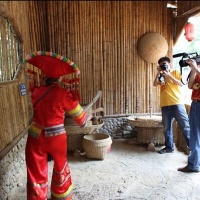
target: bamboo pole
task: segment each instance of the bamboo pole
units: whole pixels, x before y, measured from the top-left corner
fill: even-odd
[[[36,42],[34,51],[35,50],[40,50],[41,46],[40,45],[41,38],[40,33],[40,24],[38,20],[39,20],[37,13],[38,8],[37,4],[38,6],[38,2],[37,1],[33,1],[33,16],[32,20],[34,21],[34,25],[36,37]],[[37,49],[38,48],[40,49]]]
[[[58,52],[58,48],[57,43],[56,45],[58,38],[59,40],[58,35],[58,23],[57,16],[58,18],[57,13],[57,8],[58,10],[57,5],[58,2],[54,1],[53,4],[53,30],[52,30],[54,34],[54,42],[52,46],[52,48],[53,52],[57,53]]]
[[[133,36],[134,32],[133,28],[134,26],[134,17],[133,17],[135,13],[134,12],[133,6],[132,2],[129,2],[130,6],[129,4],[130,11],[129,9],[129,15],[127,16],[131,16],[129,18],[130,22],[129,31],[129,37],[130,41],[129,43],[130,59],[129,57],[130,61],[130,65],[131,69],[130,75],[129,79],[130,77],[129,91],[130,89],[130,108],[129,112],[132,111],[133,113],[134,109],[135,102],[134,99],[134,69],[134,55],[133,55],[136,48],[134,44],[134,34]]]
[[[3,71],[3,59],[0,59],[0,70],[2,74]],[[3,45],[4,44],[0,43],[0,52],[3,52]],[[2,42],[3,40],[2,35],[2,31],[4,31],[0,29],[0,38]],[[0,24],[4,23],[3,22],[3,17],[0,17]],[[0,80],[3,81],[3,77],[1,73],[0,78]]]
[[[55,37],[54,28],[55,28],[54,19],[54,11],[53,6],[54,8],[54,3],[55,2],[51,1],[49,3],[49,11],[50,25],[50,34],[51,32],[50,39],[50,51],[53,52],[54,52]]]
[[[112,90],[112,97],[113,113],[116,113],[116,87],[117,81],[116,83],[117,78],[115,77],[116,67],[116,63],[114,57],[115,44],[114,40],[115,42],[116,27],[114,18],[113,13],[115,9],[113,7],[116,5],[112,2],[113,1],[109,2],[109,9],[108,11],[109,15],[107,19],[105,19],[110,21],[109,28],[109,47],[110,45],[109,51],[111,62],[110,64],[112,77],[112,85],[113,83]],[[112,49],[111,44],[113,44],[113,48]]]
[[[116,98],[118,103],[117,104],[117,109],[116,107],[117,113],[120,113],[120,106],[119,102],[121,101],[120,90],[120,83],[121,85],[120,79],[121,81],[120,72],[120,62],[119,64],[120,58],[120,54],[119,56],[120,48],[120,37],[119,33],[120,27],[120,23],[119,14],[120,6],[118,2],[116,2],[115,13],[114,11],[115,16],[116,32],[116,36],[115,34],[116,38],[115,37],[116,45],[115,53],[116,67],[116,73],[117,83],[116,92],[117,90]]]

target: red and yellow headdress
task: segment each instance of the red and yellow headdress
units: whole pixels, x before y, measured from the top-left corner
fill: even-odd
[[[54,78],[69,74],[74,73],[79,74],[80,72],[76,64],[75,64],[68,58],[67,58],[55,53],[42,51],[36,51],[38,52],[34,52],[31,54],[27,55],[26,60],[25,58],[24,63],[27,63],[31,64],[36,67],[39,68],[46,77],[50,77]]]
[[[75,64],[68,58],[62,56],[56,53],[41,51],[37,51],[27,55],[26,59],[24,59],[23,63],[28,63],[40,69],[43,75],[40,78],[43,76],[51,78],[58,78],[58,77],[73,73],[78,74],[80,73],[79,69],[76,64]],[[63,83],[65,88],[71,92],[73,94],[74,98],[80,100],[80,95],[78,89],[78,84],[80,80],[79,78],[75,78],[69,79],[64,78],[62,82]],[[37,74],[34,70],[28,69],[26,73],[36,76]]]

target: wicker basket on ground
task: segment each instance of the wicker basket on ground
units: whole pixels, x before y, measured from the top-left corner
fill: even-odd
[[[82,128],[78,126],[73,125],[71,126],[65,126],[66,131],[68,136],[67,145],[68,143],[68,151],[73,151],[78,150],[82,151],[83,150],[82,143],[82,139],[84,135],[93,133],[95,132],[103,126],[104,122],[103,123],[96,125],[87,125],[87,126]]]
[[[90,158],[98,159],[103,160],[106,156],[106,155],[110,150],[112,142],[112,141],[111,137],[107,134],[103,133],[93,133],[95,134],[85,135],[83,138],[83,142],[82,140],[83,147],[85,151],[87,157]]]

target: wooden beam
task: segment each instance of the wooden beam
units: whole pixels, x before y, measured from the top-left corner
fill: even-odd
[[[193,8],[182,14],[178,16],[176,16],[176,18],[180,18],[188,16],[188,18],[193,16],[199,13],[200,13],[200,6],[197,6]]]

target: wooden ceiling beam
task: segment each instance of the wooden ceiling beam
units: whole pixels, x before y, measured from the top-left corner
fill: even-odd
[[[197,14],[200,13],[200,6],[197,6],[195,7],[180,15],[178,16],[177,14],[176,18],[180,18],[188,16],[188,18]]]

